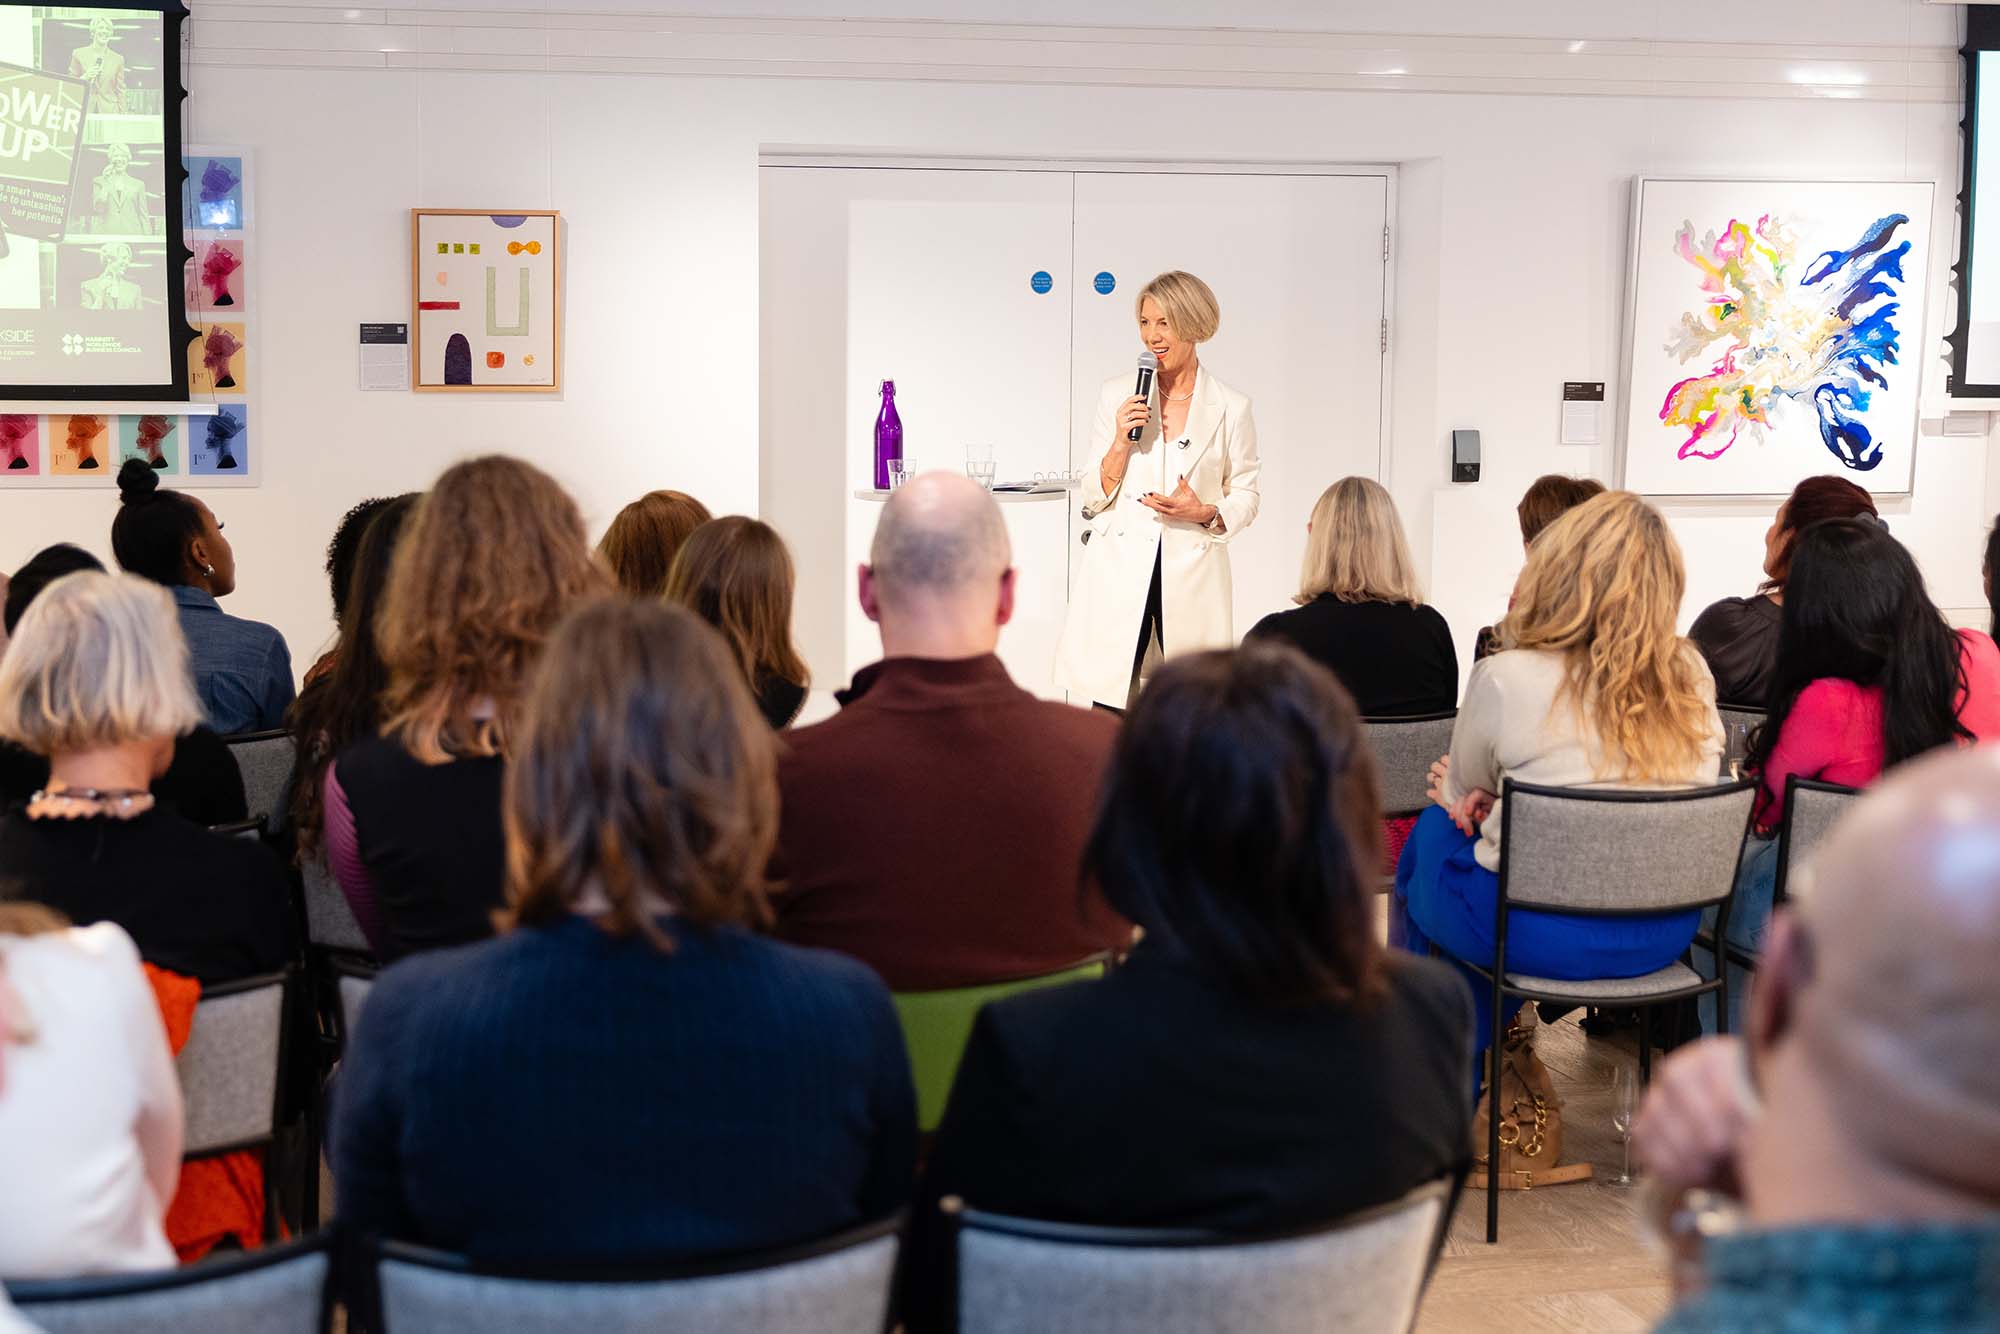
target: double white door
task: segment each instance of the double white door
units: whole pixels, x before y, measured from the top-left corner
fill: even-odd
[[[852,495],[872,486],[872,429],[882,380],[895,381],[907,456],[918,469],[962,469],[968,444],[991,447],[1001,482],[1090,469],[1104,444],[1090,434],[1098,394],[1107,377],[1132,377],[1140,347],[1133,310],[1136,293],[1154,274],[1179,267],[1207,280],[1222,305],[1220,333],[1199,352],[1204,367],[1253,399],[1263,465],[1259,520],[1231,544],[1238,635],[1296,590],[1309,510],[1324,487],[1345,474],[1381,474],[1388,179],[1383,175],[771,167],[763,168],[763,513],[791,540],[800,569],[797,632],[818,686],[836,686],[880,649],[853,599],[851,570],[865,558],[880,502]],[[1005,504],[1020,582],[1016,618],[1001,637],[1001,656],[1021,684],[1053,697],[1052,665],[1071,580],[1083,557],[1075,495]]]

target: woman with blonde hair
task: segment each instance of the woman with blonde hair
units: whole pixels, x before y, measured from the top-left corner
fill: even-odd
[[[806,699],[809,674],[791,639],[794,568],[790,554],[778,532],[759,520],[729,515],[706,523],[692,533],[674,560],[665,588],[666,599],[689,608],[723,635],[761,712],[774,731],[785,728],[796,718]]]
[[[136,576],[84,571],[56,579],[30,603],[0,664],[0,737],[48,759],[49,775],[41,790],[0,819],[0,899],[39,902],[80,925],[113,921],[129,935],[146,961],[209,985],[282,968],[293,954],[286,881],[276,857],[259,844],[217,835],[157,804],[151,785],[171,764],[176,740],[202,719],[173,602],[165,590]]]
[[[1264,617],[1247,637],[1288,642],[1331,671],[1351,695],[1363,717],[1413,716],[1450,711],[1457,701],[1458,667],[1449,625],[1435,609],[1425,604],[1400,519],[1389,493],[1371,478],[1347,477],[1327,488],[1313,509],[1296,608]]]
[[[1723,742],[1712,677],[1695,646],[1674,631],[1685,580],[1681,554],[1661,515],[1635,495],[1620,491],[1599,496],[1563,514],[1531,544],[1511,611],[1498,627],[1502,650],[1475,665],[1457,717],[1450,754],[1432,768],[1434,807],[1422,815],[1398,862],[1391,938],[1422,954],[1433,940],[1466,964],[1492,964],[1502,815],[1497,795],[1507,777],[1537,784],[1633,788],[1690,786],[1715,782]],[[1520,910],[1509,915],[1508,964],[1519,972],[1554,978],[1639,976],[1665,966],[1686,950],[1697,928],[1698,912],[1616,920]],[[1490,1035],[1486,986],[1475,985],[1481,1047]]]
[[[577,505],[549,476],[521,460],[490,455],[455,465],[418,501],[396,549],[376,629],[388,683],[382,699],[382,732],[344,748],[327,774],[323,817],[329,862],[365,933],[385,961],[419,950],[463,943],[491,935],[491,912],[500,905],[503,885],[499,792],[528,674],[561,616],[579,600],[605,590],[605,575],[592,559]]]
[[[656,602],[603,597],[564,621],[541,661],[516,729],[505,787],[507,906],[501,938],[397,965],[377,982],[344,1064],[331,1142],[341,1220],[358,1231],[402,1238],[487,1260],[611,1264],[739,1253],[804,1242],[891,1214],[908,1200],[917,1148],[912,1078],[889,991],[867,967],[837,954],[776,943],[755,930],[769,919],[764,880],[777,829],[776,748],[720,638],[686,609]]]
[[[184,1124],[181,1090],[158,1008],[131,937],[111,922],[71,929],[59,914],[37,904],[0,904],[0,1181],[0,1274],[23,1279],[171,1268],[178,1262],[162,1223],[180,1177]]]
[[[650,492],[622,509],[600,540],[597,551],[620,589],[639,598],[664,595],[668,575],[677,552],[694,531],[711,520],[711,513],[700,501],[681,491],[663,489]]]
[[[1132,370],[1115,375],[1103,385],[1087,447],[1096,461],[1084,478],[1081,513],[1091,527],[1057,652],[1056,682],[1102,707],[1122,712],[1155,657],[1235,645],[1228,545],[1249,528],[1259,509],[1257,440],[1250,398],[1220,381],[1200,360],[1197,347],[1216,335],[1222,318],[1216,295],[1199,277],[1177,270],[1158,275],[1138,291],[1134,314],[1143,349],[1139,361],[1158,370],[1149,390],[1137,393]]]

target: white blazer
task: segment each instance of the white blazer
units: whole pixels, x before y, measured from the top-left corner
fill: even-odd
[[[1057,653],[1056,681],[1067,690],[1122,709],[1127,702],[1140,629],[1157,554],[1161,572],[1162,649],[1167,655],[1234,645],[1231,578],[1227,547],[1250,526],[1259,509],[1257,437],[1249,399],[1198,366],[1183,441],[1161,442],[1157,382],[1143,438],[1132,448],[1125,476],[1109,496],[1102,489],[1101,462],[1111,448],[1116,412],[1132,391],[1130,374],[1111,378],[1102,388],[1092,427],[1090,463],[1081,490],[1081,505],[1093,519]],[[1168,519],[1139,502],[1145,492],[1172,493],[1183,476],[1200,500],[1218,507],[1225,532],[1214,535],[1195,523]]]

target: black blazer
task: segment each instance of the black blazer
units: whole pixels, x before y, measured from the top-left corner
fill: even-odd
[[[905,1315],[914,1331],[948,1328],[950,1239],[938,1222],[937,1200],[952,1193],[979,1209],[1042,1219],[1126,1226],[1188,1226],[1247,1233],[1321,1222],[1389,1201],[1469,1160],[1473,1009],[1466,984],[1454,970],[1432,960],[1391,952],[1386,994],[1368,1011],[1325,1005],[1279,1011],[1248,1001],[1151,942],[1104,980],[1048,989],[987,1005],[976,1021],[918,1197]]]
[[[1457,658],[1449,626],[1435,608],[1373,601],[1348,604],[1324,593],[1306,605],[1263,617],[1246,638],[1287,641],[1329,669],[1353,697],[1359,712],[1365,717],[1395,717],[1440,713],[1456,707],[1458,688]]]

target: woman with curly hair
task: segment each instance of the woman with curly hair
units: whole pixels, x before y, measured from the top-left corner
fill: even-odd
[[[488,937],[503,890],[500,790],[526,678],[557,620],[579,600],[603,590],[607,581],[590,554],[577,505],[548,475],[519,460],[491,455],[455,465],[417,503],[395,556],[376,628],[388,682],[382,698],[380,732],[342,749],[325,779],[324,820],[329,862],[362,927],[382,959]]]
[[[1597,496],[1558,518],[1531,545],[1512,608],[1497,628],[1501,650],[1474,666],[1454,728],[1451,753],[1432,768],[1433,807],[1420,818],[1398,862],[1391,938],[1422,954],[1434,940],[1462,962],[1492,965],[1502,817],[1498,795],[1506,778],[1547,785],[1629,788],[1692,786],[1716,781],[1723,739],[1711,673],[1696,648],[1674,630],[1685,581],[1681,553],[1662,516],[1635,494],[1620,491]],[[1637,977],[1670,964],[1692,942],[1699,912],[1617,920],[1519,910],[1509,915],[1508,964],[1517,972],[1555,978]],[[1472,986],[1481,1014],[1475,1037],[1482,1049],[1490,1035],[1487,986]]]

